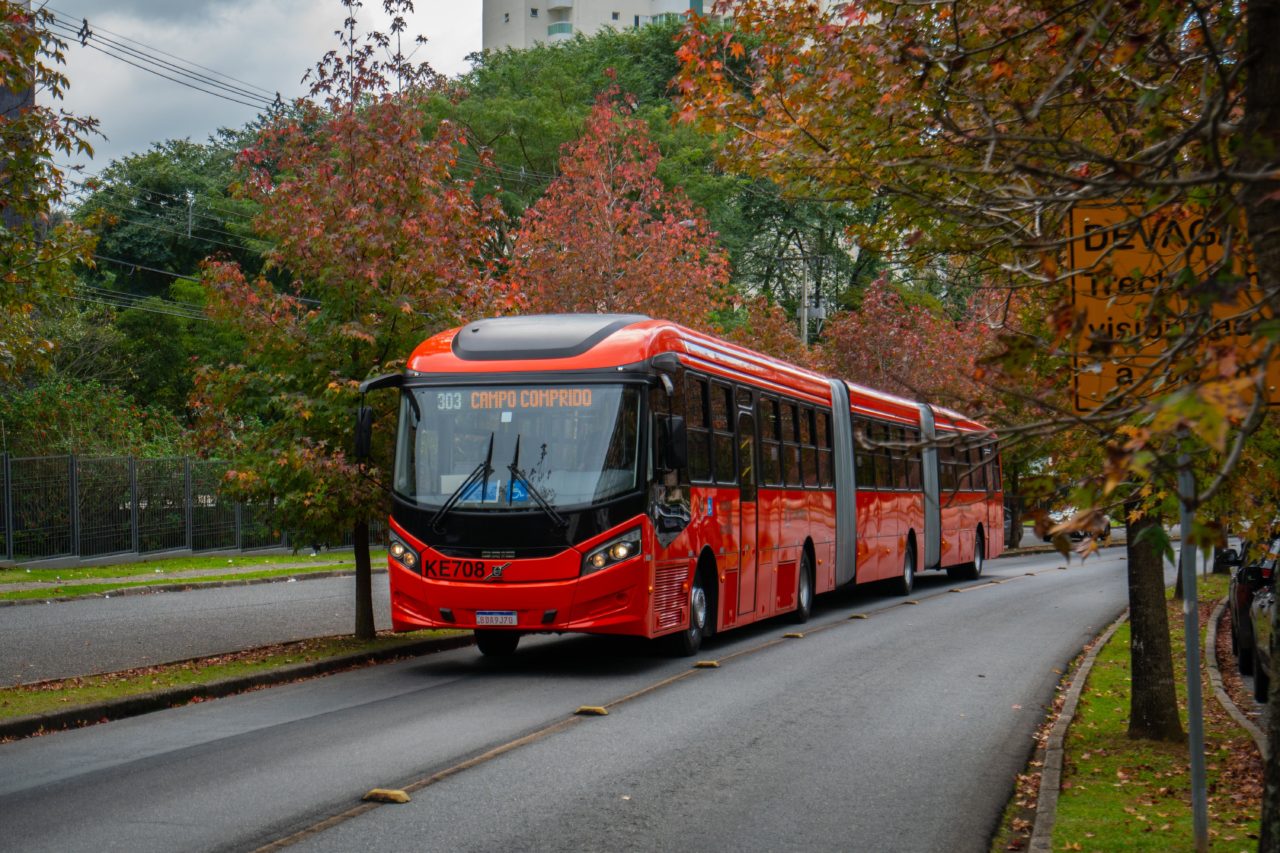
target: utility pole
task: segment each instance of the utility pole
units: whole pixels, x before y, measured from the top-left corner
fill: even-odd
[[[803,257],[800,262],[802,271],[802,296],[800,308],[800,322],[801,340],[804,347],[808,348],[809,344],[809,311],[808,307],[809,297],[809,290],[808,269]]]

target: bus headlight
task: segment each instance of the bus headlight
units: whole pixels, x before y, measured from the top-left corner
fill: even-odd
[[[585,576],[631,558],[641,553],[641,528],[635,528],[594,549],[584,557],[581,574]]]
[[[407,569],[416,571],[418,556],[414,549],[407,544],[393,531],[389,536],[388,553],[391,559]]]

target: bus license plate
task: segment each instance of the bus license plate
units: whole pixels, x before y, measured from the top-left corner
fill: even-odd
[[[476,625],[494,625],[513,626],[517,625],[517,615],[515,611],[478,611],[476,614]]]

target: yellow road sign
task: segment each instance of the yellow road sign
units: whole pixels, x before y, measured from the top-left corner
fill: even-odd
[[[1223,268],[1224,236],[1215,224],[1200,217],[1159,212],[1143,216],[1139,207],[1118,202],[1074,207],[1071,217],[1072,304],[1078,316],[1082,312],[1086,331],[1079,337],[1073,385],[1076,411],[1092,412],[1120,388],[1141,397],[1170,389],[1171,372],[1167,358],[1170,341],[1181,337],[1180,318],[1187,301],[1169,297],[1174,291],[1195,294],[1198,289],[1207,294],[1211,277],[1224,284],[1214,296],[1209,313],[1218,321],[1201,346],[1231,343],[1246,354],[1254,349],[1251,328],[1259,318],[1262,293],[1255,287],[1255,277],[1246,283],[1235,271]],[[1280,362],[1271,362],[1268,372],[1271,404],[1280,403]],[[1185,275],[1196,277],[1190,288],[1178,286]]]

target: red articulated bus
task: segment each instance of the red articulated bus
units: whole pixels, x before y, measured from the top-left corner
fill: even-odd
[[[900,594],[910,594],[917,570],[944,569],[959,577],[976,577],[1003,548],[1003,514],[999,461],[992,432],[958,414],[827,377],[668,322],[637,315],[544,315],[486,319],[436,335],[415,349],[404,372],[365,381],[362,391],[395,386],[401,390],[388,559],[394,629],[473,628],[482,654],[511,654],[526,632],[574,632],[666,637],[678,651],[692,655],[707,635],[781,614],[807,621],[816,595],[849,584],[890,579]]]

